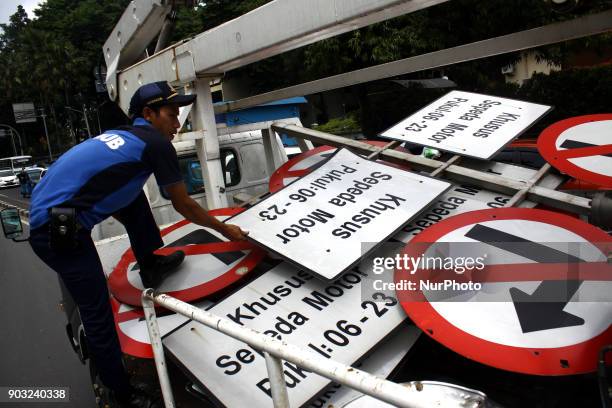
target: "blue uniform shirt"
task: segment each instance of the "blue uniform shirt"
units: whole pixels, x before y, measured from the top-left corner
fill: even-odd
[[[30,225],[32,229],[40,227],[49,221],[49,210],[53,207],[73,207],[77,209],[77,220],[84,228],[91,229],[95,225],[132,202],[140,193],[149,175],[154,174],[159,186],[165,186],[182,181],[176,152],[170,141],[142,118],[137,118],[131,126],[121,127],[80,143],[65,153],[52,165],[33,191],[30,209]]]

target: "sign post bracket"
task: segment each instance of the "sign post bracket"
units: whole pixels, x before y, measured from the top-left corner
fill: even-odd
[[[386,144],[386,145],[376,149],[377,150],[371,153],[367,156],[367,159],[372,160],[376,160],[382,152],[388,149],[393,149],[401,144],[402,142],[394,140]]]
[[[449,166],[454,164],[455,162],[459,161],[462,156],[458,155],[454,155],[447,161],[441,166],[431,172],[430,175],[431,177],[435,177],[437,176],[446,170]]]
[[[535,175],[530,179],[525,187],[517,192],[515,194],[505,205],[505,207],[512,207],[519,204],[520,202],[524,200],[530,188],[532,187],[548,173],[551,168],[550,164],[546,163],[545,165],[541,167]]]
[[[524,181],[522,182],[486,172],[475,170],[451,163],[445,170],[446,178],[471,184],[504,194],[513,195],[525,187]],[[558,209],[584,215],[592,215],[591,199],[586,198],[542,187],[534,184],[526,193],[526,198],[538,203],[545,204]],[[338,147],[345,147],[360,154],[369,154],[375,151],[376,147],[360,141],[348,139],[338,136],[289,124],[275,123],[273,126],[277,131],[281,131],[295,137],[306,139],[318,143]],[[419,170],[432,171],[444,166],[445,162],[395,150],[384,150],[380,155],[382,160],[399,164],[409,164],[412,169]]]

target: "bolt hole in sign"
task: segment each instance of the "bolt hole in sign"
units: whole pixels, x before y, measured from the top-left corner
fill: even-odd
[[[297,267],[310,272],[325,280],[332,280],[357,264],[362,256],[370,252],[401,228],[450,187],[449,183],[420,175],[366,159],[345,149],[340,149],[318,168],[239,214],[231,218],[231,222],[250,232],[248,238],[276,253]]]
[[[559,170],[577,179],[593,183],[611,189],[612,185],[612,114],[595,114],[575,117],[557,122],[545,129],[538,139],[537,144],[540,154],[552,165]]]
[[[600,348],[612,342],[612,266],[606,260],[612,248],[612,237],[592,225],[562,214],[534,209],[503,208],[468,212],[448,218],[418,234],[404,249],[403,254],[427,266],[412,268],[401,265],[395,273],[396,294],[407,314],[423,331],[442,344],[469,358],[494,367],[516,372],[541,375],[565,375],[595,372]],[[448,270],[432,261],[436,258],[450,259],[457,265],[470,257],[477,259],[473,267],[460,274],[457,268]]]
[[[288,161],[278,168],[272,175],[269,182],[269,192],[274,193],[299,178],[308,174],[313,171],[321,165],[336,152],[336,148],[329,146],[320,146],[302,153]],[[378,147],[386,146],[387,142],[378,141],[364,141],[369,144]],[[387,164],[409,171],[408,165],[399,165],[388,163]],[[408,151],[402,147],[398,147],[393,150],[404,151]]]
[[[155,252],[159,254],[167,254],[179,249],[185,252],[186,258],[177,271],[165,279],[157,290],[187,302],[199,299],[212,294],[232,284],[254,269],[265,256],[263,251],[247,241],[230,242],[218,232],[183,220],[161,231],[165,246]],[[144,289],[138,271],[138,265],[130,248],[124,254],[108,279],[109,286],[114,297],[122,303],[137,306],[141,306],[141,294]],[[224,208],[209,211],[209,214],[222,221],[241,212],[242,208]]]
[[[511,99],[460,91],[452,91],[385,131],[379,136],[432,147],[457,154],[483,159],[489,159],[502,149],[508,143],[517,137],[552,108],[548,106]]]

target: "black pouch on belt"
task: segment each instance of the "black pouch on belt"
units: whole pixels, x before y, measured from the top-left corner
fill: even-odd
[[[50,247],[54,250],[64,250],[73,249],[77,247],[76,233],[77,229],[76,212],[75,208],[53,207],[50,213]]]

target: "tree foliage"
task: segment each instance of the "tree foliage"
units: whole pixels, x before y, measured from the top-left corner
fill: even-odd
[[[102,61],[101,47],[129,0],[47,0],[34,11],[36,18],[30,19],[22,6],[18,6],[17,12],[10,17],[9,23],[0,25],[3,31],[0,37],[0,106],[5,106],[0,121],[7,123],[12,122],[10,104],[21,102],[34,102],[38,108],[43,108],[47,114],[52,142],[56,149],[70,142],[66,126],[74,114],[65,110],[65,106],[81,107],[95,104],[97,100],[94,85],[93,68]],[[26,141],[26,152],[38,154],[47,150],[39,141],[39,136],[44,135],[40,124],[22,126],[23,133],[31,139]]]
[[[50,117],[50,129],[56,144],[69,144],[68,130],[72,127],[84,127],[79,115],[66,110],[65,106],[75,107],[104,105],[107,96],[95,93],[93,69],[103,61],[101,47],[130,0],[45,0],[30,17],[20,5],[7,24],[0,25],[0,107],[0,123],[12,122],[11,103],[31,101],[44,108]],[[573,17],[552,12],[547,2],[540,0],[453,0],[413,13],[342,34],[227,73],[225,78],[242,77],[252,78],[250,92],[257,93],[391,61],[510,33]],[[175,41],[197,35],[265,4],[271,0],[209,0],[197,2],[196,7],[183,7],[178,9],[178,19],[172,39]],[[517,60],[519,54],[511,53],[492,58],[413,74],[408,77],[419,78],[440,74],[441,70],[466,89],[510,94],[517,91],[505,84],[499,68]],[[584,40],[538,49],[541,59],[560,64],[577,48],[597,49],[610,44],[610,36],[599,36]],[[368,93],[369,84],[352,88],[359,100],[362,122],[375,120],[373,112],[386,106]],[[593,10],[603,7],[604,0],[592,0],[586,3]],[[426,99],[435,96],[437,92],[418,92],[410,90]],[[407,103],[423,105],[426,101],[408,98]],[[382,119],[373,128],[386,125]],[[44,151],[46,147],[38,145],[37,149]],[[393,109],[389,109],[389,117],[393,117]]]

